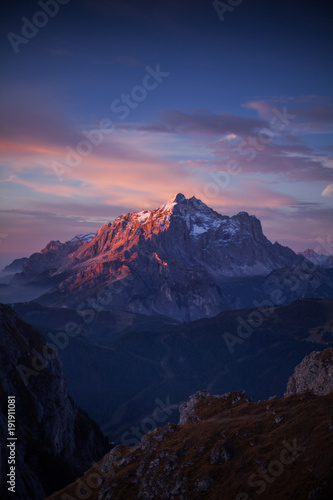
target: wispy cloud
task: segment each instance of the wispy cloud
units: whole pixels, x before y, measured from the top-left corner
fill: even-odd
[[[227,134],[232,134],[238,136],[244,136],[255,132],[256,130],[267,126],[267,122],[259,118],[242,117],[225,113],[216,114],[208,111],[197,111],[187,113],[176,110],[165,110],[158,115],[153,123],[139,126],[139,130],[154,132],[159,132],[179,134],[211,135],[215,136]]]
[[[281,218],[288,212],[289,226],[298,231],[300,208],[304,211],[302,192],[285,190],[287,183],[293,182],[311,186],[313,193],[318,192],[317,205],[307,206],[307,217],[313,231],[317,234],[314,221],[318,222],[319,209],[329,202],[333,184],[332,152],[329,146],[321,145],[320,150],[306,141],[299,126],[297,137],[290,126],[272,132],[269,141],[260,142],[260,133],[270,127],[271,102],[258,101],[246,109],[259,115],[252,117],[198,110],[187,112],[176,110],[165,110],[149,123],[125,123],[115,128],[110,135],[105,135],[101,144],[93,146],[91,154],[82,158],[80,164],[66,172],[63,183],[59,183],[52,167],[54,161],[64,163],[68,146],[76,151],[78,143],[86,138],[81,131],[99,126],[94,123],[79,126],[55,111],[52,104],[45,106],[43,114],[37,114],[27,101],[25,106],[3,107],[6,125],[1,129],[0,148],[4,170],[3,178],[0,182],[4,195],[4,206],[11,210],[15,192],[19,211],[27,211],[25,217],[33,217],[31,211],[50,213],[46,220],[34,219],[42,236],[38,236],[29,243],[37,250],[49,232],[50,220],[57,221],[56,228],[63,226],[69,232],[72,223],[76,231],[84,226],[84,219],[90,232],[95,221],[101,223],[127,211],[156,207],[179,190],[188,196],[194,195],[219,211],[230,214],[244,210],[263,218],[267,225],[268,236],[278,240],[281,236],[284,243],[298,241],[291,230],[281,230]],[[205,188],[212,180],[211,173],[225,172],[231,161],[237,164],[238,175],[229,175],[230,183],[218,190],[214,197],[209,197]],[[11,227],[23,231],[18,212],[7,212]],[[311,115],[318,126],[328,122],[323,111],[316,107],[316,112]],[[323,216],[319,228],[327,227],[327,220]],[[301,117],[311,116],[304,111],[297,111]],[[250,156],[246,151],[252,148],[256,154]],[[299,105],[307,104],[306,99],[299,99]],[[99,215],[94,219],[94,209]]]
[[[323,195],[321,196],[329,196],[333,194],[333,184],[328,185],[324,190],[323,190],[321,194]]]
[[[283,98],[279,101],[283,103],[288,102],[301,103],[302,105],[295,106],[288,106],[288,113],[295,115],[290,125],[291,130],[304,134],[333,133],[333,106],[332,101],[327,98],[320,98],[317,96],[303,96],[299,98]],[[279,104],[277,100],[256,100],[246,102],[243,106],[249,109],[254,110],[263,118],[268,119],[272,118],[272,108],[274,107],[273,103]],[[305,102],[307,106],[303,105]]]

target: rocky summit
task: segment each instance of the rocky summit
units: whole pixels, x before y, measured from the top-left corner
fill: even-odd
[[[230,293],[230,281],[266,276],[273,270],[300,264],[305,258],[295,254],[292,250],[277,243],[272,244],[263,234],[260,221],[254,216],[243,211],[231,217],[218,213],[194,197],[188,199],[180,193],[154,211],[144,210],[119,216],[114,221],[104,224],[95,235],[77,237],[67,243],[51,242],[39,253],[33,254],[25,263],[21,273],[16,274],[10,285],[17,287],[30,285],[48,287],[48,291],[38,301],[46,305],[75,307],[87,300],[98,302],[100,309],[120,309],[143,314],[162,314],[181,321],[187,321],[215,315],[224,309],[248,306],[248,302],[235,302],[235,293]]]
[[[306,391],[310,391],[314,394],[321,395],[326,394],[333,390],[333,348],[329,348],[321,352],[314,351],[304,358],[300,364],[296,366],[294,373],[289,379],[285,396],[287,396]]]

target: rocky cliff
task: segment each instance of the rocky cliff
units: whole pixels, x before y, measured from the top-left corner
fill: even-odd
[[[108,454],[78,481],[52,496],[49,500],[57,500],[75,497],[82,487],[90,499],[111,500],[183,500],[224,499],[249,500],[259,496],[263,499],[307,499],[325,500],[333,497],[333,476],[331,466],[333,455],[333,434],[332,415],[333,393],[325,396],[305,395],[295,395],[285,399],[274,398],[267,401],[252,403],[244,392],[233,392],[218,397],[201,390],[180,407],[181,420],[179,425],[169,424],[144,436],[139,446],[131,447],[119,445]]]
[[[333,390],[333,348],[329,348],[321,352],[313,352],[304,358],[300,364],[296,366],[294,373],[289,379],[285,396],[289,396],[293,394],[310,391],[314,394],[321,395],[327,394]]]
[[[90,241],[61,243],[53,241],[41,252],[30,257],[24,266],[23,271],[15,276],[11,285],[19,286],[33,283],[49,287],[49,292],[38,299],[42,304],[56,306],[76,306],[91,298],[98,299],[103,309],[117,309],[146,314],[163,314],[181,321],[188,321],[203,317],[214,316],[224,309],[249,307],[255,297],[252,281],[245,300],[241,300],[234,284],[235,279],[243,294],[248,284],[239,284],[238,280],[266,276],[274,270],[289,266],[300,265],[305,259],[277,243],[272,244],[263,234],[260,221],[254,216],[241,212],[231,217],[218,213],[194,197],[189,199],[179,193],[168,202],[153,211],[145,210],[123,215],[103,225]]]
[[[8,412],[7,407],[8,397],[16,398],[14,416],[16,443],[15,455],[16,487],[15,493],[8,497],[17,500],[42,500],[47,495],[74,479],[90,466],[93,461],[101,457],[107,451],[107,442],[96,424],[89,418],[87,414],[78,408],[68,393],[61,363],[57,352],[45,346],[45,342],[39,332],[23,321],[8,307],[0,305],[0,435],[2,444],[7,443],[8,431]],[[8,449],[2,445],[0,458],[1,468],[0,488],[1,498],[7,498],[8,492],[7,475],[9,471],[8,456]]]

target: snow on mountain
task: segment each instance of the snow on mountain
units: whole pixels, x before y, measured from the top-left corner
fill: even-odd
[[[224,294],[221,288],[221,281],[252,276],[266,276],[273,270],[296,264],[302,259],[291,250],[276,243],[272,244],[263,234],[260,221],[254,216],[241,212],[231,217],[218,213],[194,197],[188,199],[180,193],[156,209],[124,214],[100,227],[96,234],[80,235],[65,244],[53,240],[40,253],[32,255],[24,266],[23,272],[15,277],[16,284],[39,280],[41,276],[57,277],[56,288],[42,299],[44,303],[58,305],[73,305],[106,289],[112,297],[105,306],[148,314],[156,312],[180,319],[193,319],[217,314],[228,301],[234,302],[233,298]]]
[[[66,243],[75,243],[80,242],[82,243],[89,242],[94,238],[95,234],[96,233],[87,233],[83,234],[77,235],[68,242]]]
[[[63,243],[58,240],[52,240],[39,252],[32,254],[24,263],[21,272],[15,275],[12,282],[15,286],[25,284],[31,281],[35,281],[38,276],[46,272],[46,277],[51,276],[57,273],[58,269],[70,254],[76,251],[82,246],[90,242],[94,238],[94,233],[79,234],[67,242]]]

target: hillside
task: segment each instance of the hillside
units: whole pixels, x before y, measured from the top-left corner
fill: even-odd
[[[332,471],[333,451],[333,393],[323,396],[304,394],[291,396],[285,399],[272,399],[256,403],[251,402],[244,392],[235,392],[215,397],[201,390],[180,408],[182,424],[170,424],[144,436],[139,446],[131,447],[121,445],[116,447],[82,477],[81,481],[71,484],[63,490],[51,496],[49,500],[73,499],[79,491],[87,493],[92,500],[124,500],[215,500],[228,499],[244,500],[258,498],[276,500],[288,499],[299,500],[311,499],[328,500],[333,495],[333,475]]]

